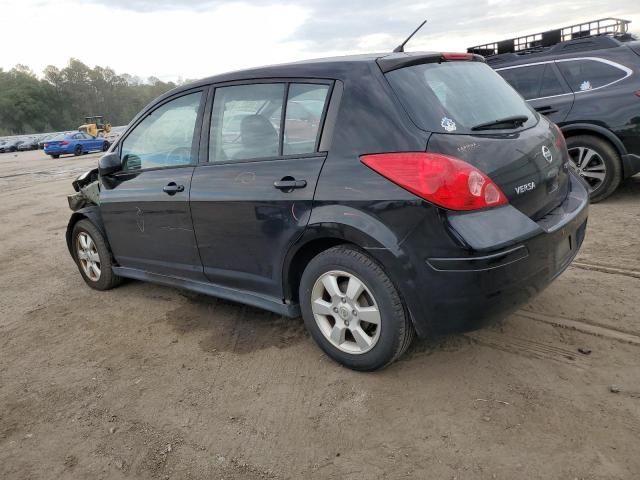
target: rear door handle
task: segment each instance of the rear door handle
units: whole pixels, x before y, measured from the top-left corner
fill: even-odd
[[[282,179],[282,180],[274,182],[274,187],[281,190],[286,191],[291,191],[295,189],[305,188],[307,184],[306,180]]]
[[[542,107],[537,107],[534,109],[538,112],[546,115],[547,114],[556,113],[558,110],[550,106],[540,106]]]
[[[184,186],[182,185],[178,185],[174,182],[170,182],[170,183],[163,187],[163,191],[169,195],[174,195],[179,192],[183,192],[184,190]]]

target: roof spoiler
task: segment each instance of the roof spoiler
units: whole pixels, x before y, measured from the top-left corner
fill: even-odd
[[[471,53],[451,53],[429,52],[427,53],[394,53],[377,59],[376,61],[383,73],[387,73],[391,71],[412,66],[430,63],[440,63],[450,61],[474,61],[485,62],[484,58],[479,55]]]

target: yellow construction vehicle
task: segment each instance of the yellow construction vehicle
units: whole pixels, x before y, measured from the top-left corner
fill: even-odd
[[[94,137],[103,136],[111,131],[111,123],[105,123],[103,116],[99,116],[89,116],[85,117],[85,124],[81,125],[78,129],[79,131],[84,132]]]

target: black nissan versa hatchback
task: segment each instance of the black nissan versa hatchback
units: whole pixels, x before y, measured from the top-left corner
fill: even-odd
[[[416,333],[421,336],[476,328],[517,308],[555,279],[575,257],[585,236],[589,196],[582,180],[569,171],[566,144],[558,128],[533,110],[480,56],[469,54],[397,53],[324,59],[255,69],[212,77],[168,92],[145,108],[100,161],[97,169],[77,179],[69,203],[73,211],[67,230],[68,247],[87,285],[102,291],[113,287],[124,277],[155,282],[230,299],[293,317],[301,314],[312,337],[331,358],[355,370],[376,370],[399,358]]]

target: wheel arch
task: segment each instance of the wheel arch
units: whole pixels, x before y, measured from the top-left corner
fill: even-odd
[[[99,207],[95,205],[85,207],[74,212],[71,216],[68,223],[65,236],[68,249],[72,257],[74,255],[73,251],[72,236],[75,225],[80,221],[85,219],[89,221],[100,231],[109,250],[111,250],[100,212]]]
[[[401,264],[404,256],[399,244],[400,241],[386,225],[361,211],[340,205],[333,205],[316,208],[304,233],[289,249],[284,259],[282,275],[282,282],[284,298],[286,302],[297,302],[299,281],[307,264],[313,257],[321,252],[337,245],[346,244],[351,245],[368,253],[381,265],[396,284],[395,277],[396,270],[390,262]],[[341,222],[335,222],[335,218],[340,218]]]
[[[598,125],[586,123],[573,123],[559,126],[566,138],[581,135],[589,135],[600,139],[606,141],[612,145],[618,154],[622,168],[623,178],[625,178],[636,173],[632,165],[629,164],[627,152],[626,148],[623,143],[617,135],[608,129]]]

